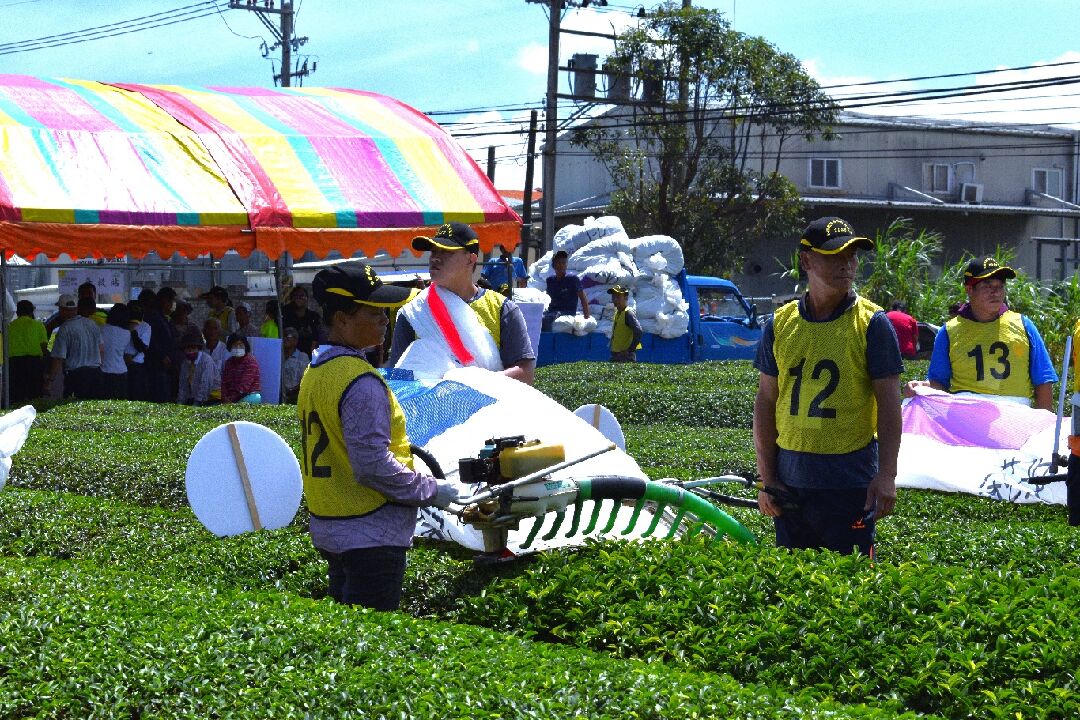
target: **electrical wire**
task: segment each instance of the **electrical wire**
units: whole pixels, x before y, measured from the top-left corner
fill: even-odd
[[[850,111],[855,109],[909,104],[915,102],[937,101],[937,105],[949,105],[940,101],[952,98],[995,94],[1051,87],[1058,87],[1080,84],[1080,76],[1055,76],[1057,77],[1018,81],[1010,81],[973,87],[965,86],[904,91],[856,96],[833,106],[839,111]],[[764,106],[760,105],[733,106],[699,111],[669,111],[664,118],[642,120],[632,111],[625,114],[609,113],[604,127],[614,130],[638,126],[645,122],[654,126],[679,125],[691,120],[720,120],[751,119],[763,122],[808,112],[813,109],[813,104]],[[461,134],[465,136],[481,136],[487,133],[482,132]],[[566,118],[557,121],[565,122]]]
[[[265,45],[265,38],[261,36],[254,36],[244,35],[235,31],[231,26],[222,11],[222,5],[216,5],[215,8],[222,21],[228,30],[234,35],[243,39],[256,40],[261,40]]]
[[[194,4],[114,23],[27,40],[8,43],[0,43],[0,55],[5,55],[50,48],[108,38],[153,29],[204,18],[218,13],[218,3],[213,0],[206,0]]]

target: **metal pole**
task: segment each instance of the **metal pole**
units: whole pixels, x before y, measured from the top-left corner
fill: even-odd
[[[6,302],[7,298],[7,256],[6,249],[0,249],[0,309],[2,332],[2,355],[3,359],[2,376],[2,383],[3,387],[1,400],[3,409],[8,409],[10,405],[10,370],[8,310]]]
[[[545,118],[545,143],[543,151],[543,236],[542,251],[546,252],[552,245],[554,227],[557,121],[557,107],[559,40],[559,29],[561,18],[562,0],[550,0],[549,11],[549,50]]]
[[[293,32],[293,17],[291,0],[283,0],[280,20],[282,49],[281,54],[281,87],[290,87],[292,71],[291,50],[291,40]]]
[[[526,260],[526,245],[531,240],[532,218],[532,197],[535,163],[535,149],[537,132],[538,114],[536,110],[532,110],[530,114],[530,123],[526,161],[525,186],[523,190],[522,224],[522,247],[518,254]]]
[[[283,403],[285,390],[284,379],[284,361],[285,359],[283,350],[284,342],[283,312],[282,305],[283,299],[278,299],[277,306],[276,320],[278,327],[278,337],[282,345],[282,370],[279,374],[279,404]],[[280,258],[274,260],[274,289],[275,297],[281,297],[281,275]],[[288,258],[288,253],[284,253],[283,255]]]

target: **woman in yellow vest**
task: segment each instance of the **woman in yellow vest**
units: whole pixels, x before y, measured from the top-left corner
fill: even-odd
[[[612,297],[612,302],[615,308],[610,346],[612,362],[636,362],[636,351],[642,347],[640,343],[642,331],[634,310],[627,307],[629,295],[629,290],[621,285],[615,285],[607,291]]]
[[[385,610],[396,610],[400,601],[407,549],[411,544],[419,506],[447,507],[457,497],[457,485],[414,471],[404,415],[394,395],[376,369],[365,358],[365,350],[383,343],[388,323],[387,311],[408,300],[409,290],[383,284],[371,268],[360,262],[349,262],[320,271],[312,282],[313,295],[322,307],[330,347],[321,352],[303,376],[297,404],[302,436],[302,470],[304,491],[311,517],[310,528],[311,540],[329,564],[329,595],[338,602]]]

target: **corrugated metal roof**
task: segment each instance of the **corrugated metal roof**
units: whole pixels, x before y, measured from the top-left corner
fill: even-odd
[[[1052,137],[1071,140],[1076,137],[1078,131],[1063,127],[1038,124],[998,123],[957,119],[947,119],[918,116],[880,116],[849,112],[840,112],[837,125],[848,125],[886,127],[899,129],[950,131],[958,131],[968,133],[1016,135],[1035,137]]]
[[[972,214],[1003,215],[1031,215],[1061,217],[1080,217],[1080,210],[1073,210],[1062,208],[1052,208],[1023,205],[1016,205],[952,203],[939,203],[868,198],[834,197],[802,197],[804,204],[811,205],[827,205],[841,207],[910,210]]]

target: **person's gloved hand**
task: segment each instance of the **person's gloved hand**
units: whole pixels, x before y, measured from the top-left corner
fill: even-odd
[[[450,504],[458,499],[458,484],[448,481],[437,481],[437,491],[430,503],[431,505],[441,509],[447,508]]]

